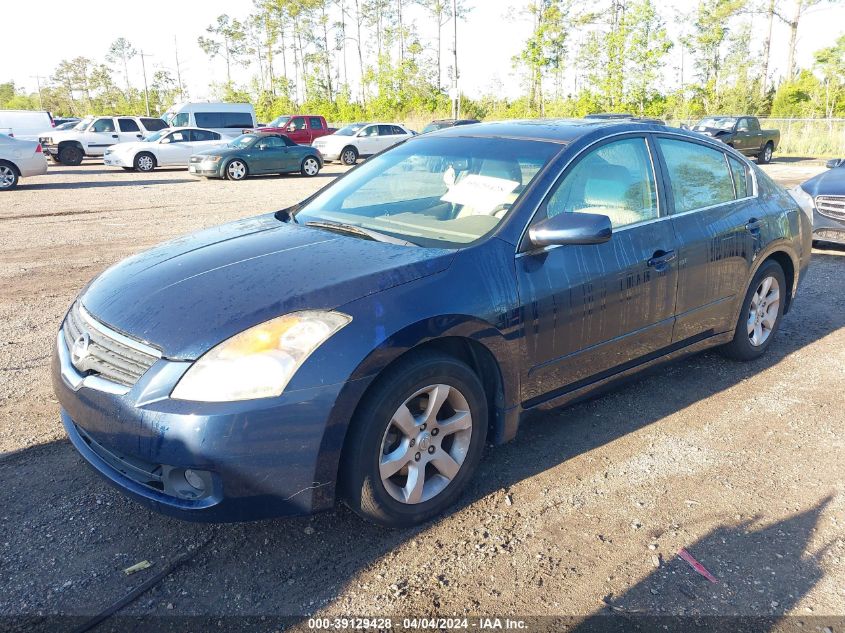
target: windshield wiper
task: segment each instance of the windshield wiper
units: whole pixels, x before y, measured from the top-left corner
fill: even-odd
[[[418,246],[412,242],[393,237],[373,230],[354,225],[330,221],[307,221],[304,226],[324,229],[335,232],[359,236],[374,241],[410,246]]]

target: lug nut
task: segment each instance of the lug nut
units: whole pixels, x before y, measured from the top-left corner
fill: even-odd
[[[428,451],[431,455],[432,454],[435,452],[435,447],[433,446],[429,446]]]
[[[421,457],[421,453],[417,452],[415,456],[415,461],[420,461]]]
[[[435,428],[431,431],[431,435],[434,436],[438,435],[439,431],[439,429],[437,428]]]
[[[415,438],[410,440],[410,445],[411,447],[415,446],[416,442]]]
[[[426,424],[422,424],[420,428],[422,431],[426,430],[426,426],[427,426]]]

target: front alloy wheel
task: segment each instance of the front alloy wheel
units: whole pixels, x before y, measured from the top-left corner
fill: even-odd
[[[435,351],[419,351],[407,355],[379,377],[362,400],[353,417],[342,454],[338,485],[345,502],[357,513],[367,519],[388,527],[401,527],[419,524],[445,511],[458,497],[480,461],[488,427],[487,400],[480,379],[469,366],[457,359]]]
[[[239,181],[245,178],[247,174],[246,164],[239,160],[233,160],[226,166],[226,177],[231,180]]]
[[[347,147],[341,154],[341,162],[345,165],[350,166],[355,165],[358,157],[357,151],[352,147]]]
[[[382,440],[379,468],[382,483],[389,494],[400,503],[415,504],[430,500],[443,491],[457,475],[465,460],[472,436],[472,417],[466,398],[458,389],[444,384],[426,386],[408,398],[393,415]]]
[[[143,172],[147,172],[152,171],[155,167],[155,161],[152,155],[147,153],[143,153],[138,155],[135,159],[134,163],[137,170]]]

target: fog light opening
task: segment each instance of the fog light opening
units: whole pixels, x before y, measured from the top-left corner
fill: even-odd
[[[186,469],[184,474],[186,482],[192,487],[201,492],[205,492],[205,483],[203,479],[199,474],[194,471],[190,469]]]

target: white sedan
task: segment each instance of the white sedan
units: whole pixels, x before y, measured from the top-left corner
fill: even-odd
[[[47,170],[47,160],[40,143],[36,141],[30,141],[13,138],[4,134],[0,134],[0,191],[7,191],[15,188],[20,177],[25,177],[45,174]]]
[[[122,143],[111,146],[105,152],[103,161],[105,165],[123,167],[124,169],[145,172],[151,171],[157,167],[188,166],[191,154],[227,144],[231,139],[211,130],[184,127],[186,128],[166,128],[148,136],[143,141]]]
[[[416,133],[401,125],[389,123],[355,123],[342,128],[333,134],[318,138],[312,144],[321,154],[325,162],[339,160],[346,165],[353,165],[357,162],[358,158],[373,155],[415,135]]]

